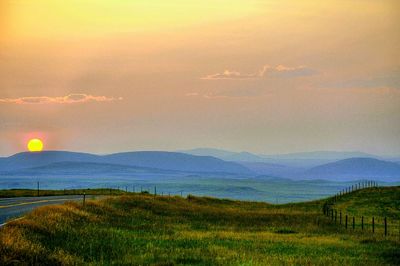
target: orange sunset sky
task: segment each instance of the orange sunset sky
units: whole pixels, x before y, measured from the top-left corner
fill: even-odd
[[[107,153],[132,150],[175,150],[200,147],[211,147],[268,154],[320,150],[356,150],[385,155],[400,154],[400,0],[330,0],[324,1],[302,0],[293,1],[253,0],[204,0],[200,1],[174,0],[111,0],[0,0],[0,157],[26,150],[26,142],[31,138],[42,138],[46,149]]]

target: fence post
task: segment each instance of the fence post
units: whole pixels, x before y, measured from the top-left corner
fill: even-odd
[[[364,218],[362,215],[361,220],[361,228],[363,231],[364,227]]]
[[[334,211],[332,208],[331,213],[331,219],[333,222],[334,218]]]
[[[355,218],[353,215],[353,217],[352,223],[353,221],[352,225],[354,231],[355,229]]]
[[[37,195],[39,198],[39,182],[37,182]]]
[[[346,215],[345,220],[345,227],[347,230],[348,224],[348,215]]]
[[[340,210],[340,220],[339,218],[340,222],[340,226],[342,223],[342,212]]]
[[[154,190],[154,194],[156,197],[157,193],[157,190],[155,185]]]
[[[384,217],[384,222],[385,236],[387,236],[387,219],[388,218]]]
[[[83,206],[85,209],[85,202],[86,194],[84,191],[83,196]]]
[[[337,221],[337,210],[335,210],[335,219],[334,220],[336,225]]]
[[[372,218],[372,231],[374,234],[375,230],[375,221],[373,216]]]

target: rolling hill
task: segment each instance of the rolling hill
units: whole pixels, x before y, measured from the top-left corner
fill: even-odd
[[[92,176],[109,175],[125,175],[143,173],[163,173],[174,172],[176,171],[133,166],[104,163],[82,162],[73,162],[63,161],[41,166],[16,170],[9,172],[10,174],[17,175],[31,176],[44,175],[66,175],[83,176],[88,175]]]
[[[133,193],[98,200],[87,200],[85,205],[77,202],[71,202],[61,205],[41,207],[28,214],[22,219],[9,223],[0,230],[0,265],[7,265],[192,265],[400,265],[400,245],[396,230],[394,235],[385,237],[379,227],[374,234],[369,233],[370,227],[349,229],[334,223],[331,219],[322,215],[321,210],[325,200],[292,204],[276,205],[259,202],[238,201],[205,197],[189,196],[185,198],[177,196],[172,197]],[[385,202],[398,199],[399,187],[393,188],[368,189],[355,193],[351,193],[341,199],[343,211],[348,211],[348,203],[360,201],[364,207],[372,206],[372,215],[377,216],[387,213],[378,212],[386,207]],[[398,226],[398,204],[392,214]],[[363,209],[356,209],[355,214],[359,216],[365,214]],[[383,192],[385,196],[384,201],[380,197]]]
[[[26,152],[17,154],[6,158],[0,158],[0,171],[6,172],[18,171],[22,169],[42,167],[56,163],[66,162],[85,163],[107,164],[112,165],[137,167],[190,172],[204,172],[227,173],[253,175],[252,171],[241,165],[234,162],[227,162],[220,159],[209,156],[198,156],[181,153],[156,151],[131,152],[111,154],[102,156],[84,153],[69,152],[61,151],[47,151],[38,153],[30,153]],[[63,166],[69,167],[72,165],[61,164],[57,164],[58,169]]]
[[[298,173],[302,173],[304,170],[303,168],[287,166],[285,165],[269,163],[261,162],[237,162],[239,163],[247,168],[251,170],[259,175],[266,175],[270,176],[279,177],[294,178]]]
[[[37,167],[59,162],[69,161],[70,162],[101,162],[100,156],[90,154],[86,153],[70,152],[66,151],[46,151],[44,152],[34,153],[26,152],[18,153],[9,157],[0,158],[0,171],[10,171],[27,168]]]
[[[342,181],[368,178],[371,179],[385,181],[400,181],[400,165],[396,163],[370,158],[350,158],[335,162],[322,165],[315,167],[305,171],[304,175],[314,178],[320,178],[327,179],[334,178],[337,180],[344,180]]]
[[[274,164],[295,168],[309,168],[328,163],[334,162],[339,160],[358,157],[373,158],[379,159],[381,157],[374,155],[356,151],[349,152],[327,151],[304,152],[281,154],[257,154],[246,152],[236,152],[218,149],[208,148],[196,148],[198,149],[184,150],[180,152],[189,154],[207,156],[205,155],[212,156],[228,161],[245,162],[252,162]]]

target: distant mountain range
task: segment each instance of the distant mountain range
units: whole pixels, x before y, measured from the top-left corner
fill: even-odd
[[[343,181],[359,179],[373,179],[379,181],[400,181],[400,164],[371,158],[350,158],[322,165],[309,169],[303,174],[311,178],[333,179]]]
[[[207,155],[216,157],[226,161],[247,162],[253,162],[273,164],[296,168],[296,169],[301,168],[305,169],[328,163],[350,158],[372,158],[391,161],[400,161],[400,158],[394,157],[384,157],[357,151],[344,152],[332,151],[323,151],[305,152],[281,154],[257,154],[246,152],[236,152],[219,149],[207,148],[196,148],[198,149],[184,150],[180,151],[185,153],[204,156]]]
[[[85,153],[80,153],[60,151],[44,151],[46,152],[32,153],[26,152],[16,154],[12,156],[4,158],[0,158],[0,172],[13,171],[30,168],[34,168],[46,166],[56,163],[64,162],[108,164],[113,165],[137,167],[190,172],[204,172],[227,173],[253,175],[254,173],[246,167],[234,162],[229,162],[210,156],[196,156],[188,154],[173,152],[153,151],[133,152],[119,153],[101,156]]]
[[[200,156],[211,156],[222,159],[222,160],[233,161],[241,161],[260,162],[264,161],[265,158],[262,157],[248,152],[234,152],[225,150],[209,148],[199,148],[195,149],[187,150],[182,150],[179,152]]]
[[[400,181],[400,163],[376,159],[371,155],[364,157],[355,157],[347,158],[347,156],[357,156],[366,154],[355,152],[320,152],[277,155],[273,158],[262,155],[257,155],[245,152],[238,153],[213,149],[196,149],[185,152],[193,153],[154,151],[148,151],[117,153],[108,155],[100,155],[63,151],[48,151],[36,153],[19,153],[9,157],[0,158],[0,175],[16,176],[53,175],[75,175],[80,176],[85,175],[89,176],[102,175],[120,175],[127,176],[135,174],[148,177],[154,175],[163,176],[176,174],[180,176],[191,173],[198,173],[200,177],[211,173],[215,176],[231,175],[250,178],[255,177],[274,177],[294,179],[326,179],[340,181],[363,179],[371,179],[385,181]],[[344,159],[335,159],[344,157]]]

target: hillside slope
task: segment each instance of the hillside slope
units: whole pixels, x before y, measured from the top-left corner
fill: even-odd
[[[229,162],[210,156],[198,156],[175,152],[149,151],[143,151],[141,152],[132,152],[112,154],[104,156],[103,158],[106,162],[127,165],[145,167],[162,169],[195,172],[219,172],[247,174],[253,174],[250,170],[243,166],[233,162]]]
[[[114,197],[98,201],[88,201],[85,208],[82,204],[74,203],[40,208],[20,220],[11,223],[0,230],[0,264],[7,265],[17,261],[21,264],[70,265],[78,264],[107,265],[113,264],[120,265],[257,265],[398,265],[400,261],[400,244],[394,240],[389,242],[382,237],[352,233],[332,224],[327,217],[321,215],[323,200],[299,204],[273,205],[262,203],[235,201],[191,196],[187,198],[135,194],[130,196]]]
[[[45,151],[38,153],[31,153],[27,152],[21,153],[5,158],[0,158],[0,171],[15,171],[28,168],[43,167],[51,164],[63,162],[110,164],[149,168],[180,171],[195,172],[209,172],[228,173],[252,175],[252,171],[237,163],[224,161],[220,159],[209,156],[197,156],[180,153],[155,151],[133,152],[119,153],[101,156],[92,154],[71,152],[59,151]],[[68,171],[68,169],[61,169],[64,171]],[[59,170],[61,165],[58,165]]]
[[[393,220],[400,221],[400,186],[395,187],[377,187],[364,189],[352,192],[341,197],[335,202],[334,207],[336,209],[358,217],[364,216],[365,217],[387,217]]]
[[[346,159],[335,162],[322,165],[312,168],[306,171],[305,175],[315,178],[335,178],[335,180],[345,180],[364,179],[373,178],[374,180],[389,181],[400,181],[400,165],[396,163],[370,158],[349,158],[351,159]]]

